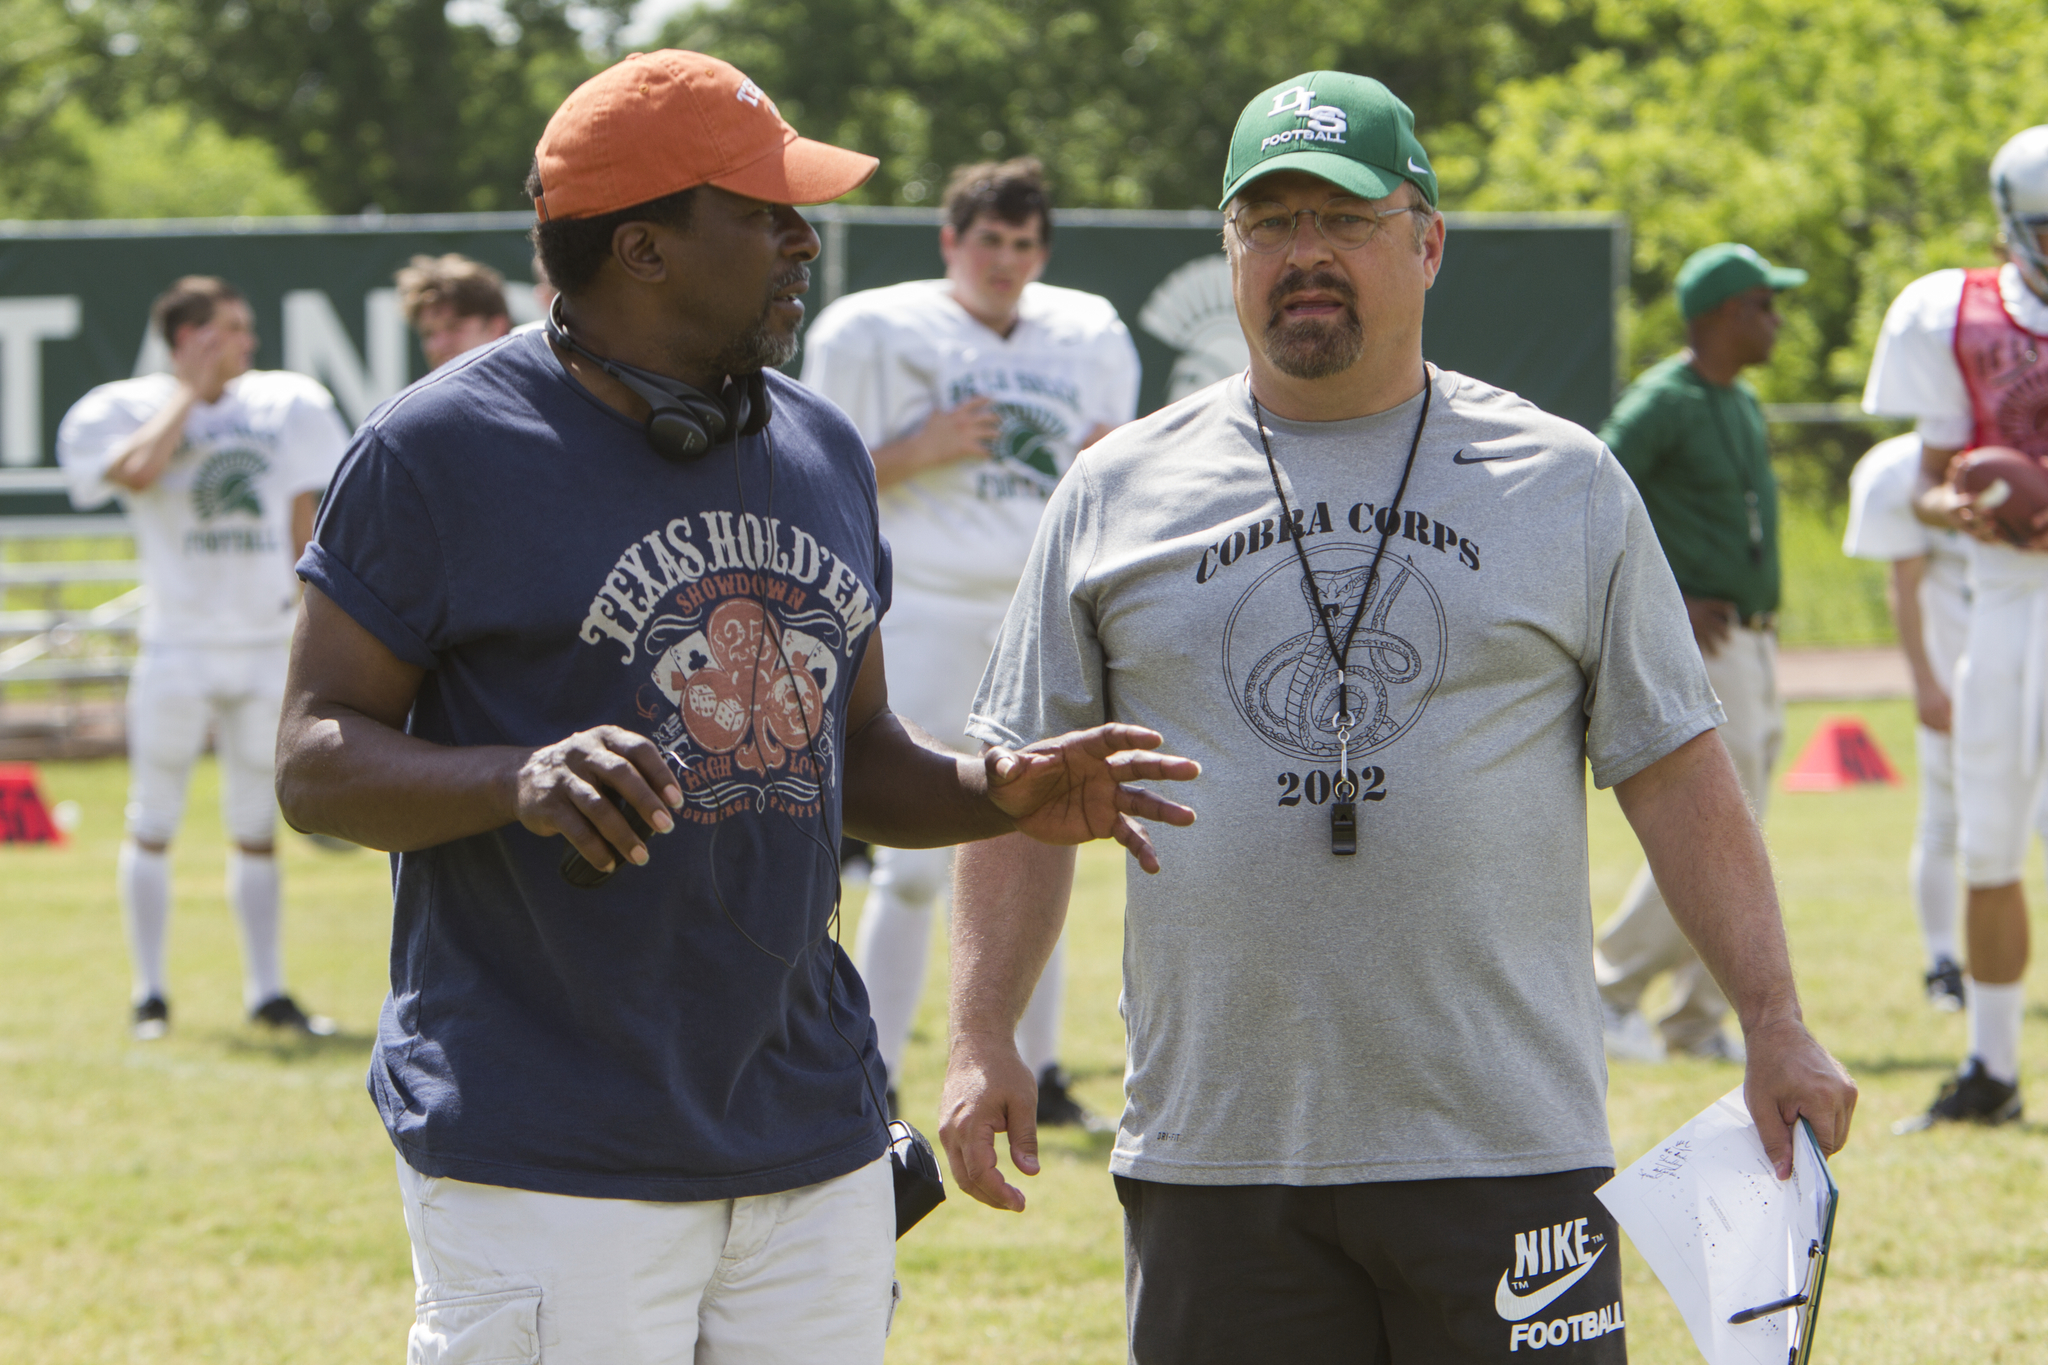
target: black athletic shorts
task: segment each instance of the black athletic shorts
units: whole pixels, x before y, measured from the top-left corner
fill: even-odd
[[[1244,1365],[1281,1360],[1293,1365],[1460,1365],[1464,1362],[1593,1362],[1620,1365],[1626,1358],[1617,1226],[1593,1192],[1613,1171],[1601,1168],[1522,1177],[1409,1181],[1316,1187],[1177,1185],[1115,1177],[1125,1216],[1128,1331],[1133,1365]]]

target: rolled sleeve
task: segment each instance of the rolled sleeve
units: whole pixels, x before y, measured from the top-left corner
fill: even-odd
[[[314,539],[296,566],[300,577],[317,588],[398,657],[423,669],[432,669],[448,643],[449,583],[442,540],[425,500],[397,457],[367,427],[352,445],[323,504]]]

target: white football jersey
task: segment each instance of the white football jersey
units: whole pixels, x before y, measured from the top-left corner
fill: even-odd
[[[1975,418],[1970,395],[1955,355],[1955,332],[1965,279],[1963,269],[1946,269],[1919,278],[1904,288],[1887,310],[1860,404],[1867,413],[1918,419],[1918,434],[1939,448],[1959,449],[1969,446]],[[2008,264],[1999,270],[1999,294],[2013,320],[2030,331],[2048,333],[2048,305],[2026,286],[2016,267]]]
[[[1968,538],[1959,532],[1930,526],[1914,517],[1912,507],[1923,446],[1919,435],[1909,434],[1891,438],[1873,447],[1856,465],[1850,477],[1850,513],[1843,549],[1848,556],[1888,562],[1924,556],[1927,561],[1919,592],[1925,649],[1931,665],[1945,687],[1952,687],[1955,665],[1963,651],[1968,622]]]
[[[1127,423],[1136,413],[1140,363],[1128,332],[1109,301],[1088,293],[1033,282],[1021,295],[1018,322],[1006,338],[989,329],[954,300],[948,280],[908,282],[848,295],[825,307],[805,337],[802,379],[845,410],[871,449],[915,432],[934,410],[949,410],[978,395],[991,399],[1003,425],[989,457],[930,470],[880,493],[881,524],[892,551],[896,588],[1007,603],[1022,571],[1046,501],[1091,429]]]
[[[141,640],[146,644],[237,645],[288,641],[297,597],[291,530],[291,505],[299,493],[324,489],[344,453],[349,436],[326,389],[306,376],[286,371],[250,371],[230,382],[218,403],[194,405],[186,421],[183,441],[159,479],[144,491],[127,490],[106,481],[105,472],[122,445],[172,399],[177,381],[166,373],[98,385],[76,403],[59,425],[58,452],[73,504],[84,510],[118,498],[129,515],[147,590]]]

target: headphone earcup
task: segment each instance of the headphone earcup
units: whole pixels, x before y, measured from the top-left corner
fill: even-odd
[[[644,433],[655,452],[671,462],[682,463],[701,458],[710,447],[713,437],[691,413],[682,407],[655,407],[647,421]]]

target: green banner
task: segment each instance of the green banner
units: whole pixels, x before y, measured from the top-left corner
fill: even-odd
[[[50,478],[7,477],[6,471],[53,465],[55,429],[68,407],[95,384],[167,367],[167,353],[146,327],[149,304],[174,277],[216,274],[235,282],[252,304],[259,332],[258,367],[301,370],[327,385],[351,425],[425,371],[423,359],[399,311],[393,276],[414,254],[463,253],[505,272],[515,322],[536,317],[524,214],[131,223],[0,223],[0,515],[61,514],[69,506]],[[1626,227],[1617,215],[1451,215],[1446,263],[1429,300],[1424,348],[1432,361],[1518,392],[1551,410],[1591,426],[1603,418],[1616,390],[1618,264],[1626,261]],[[1231,305],[1218,214],[1071,210],[1059,215],[1046,281],[1102,294],[1115,303],[1136,341],[1144,367],[1140,410],[1148,411],[1244,366],[1246,351]],[[825,243],[809,298],[813,312],[842,293],[941,274],[934,212],[827,207],[807,211]]]

